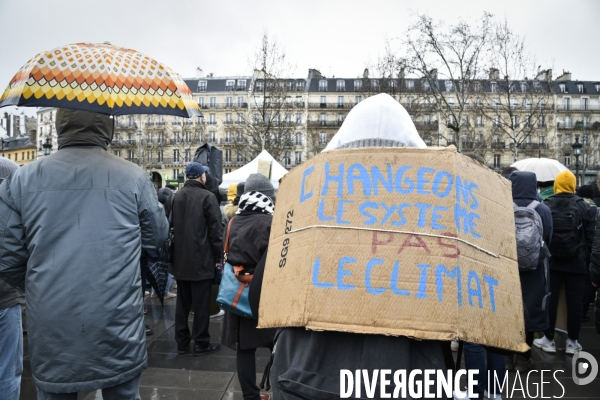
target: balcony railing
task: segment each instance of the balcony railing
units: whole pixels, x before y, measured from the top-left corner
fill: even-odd
[[[309,121],[307,126],[316,127],[338,127],[342,125],[343,121]]]
[[[321,109],[344,109],[348,110],[353,108],[356,104],[357,103],[308,103],[308,108],[316,109],[320,108]]]
[[[579,104],[575,105],[571,104],[568,105],[564,104],[558,104],[557,106],[557,110],[560,111],[596,111],[600,110],[600,105],[595,104],[590,106],[589,102],[586,106],[586,104]]]

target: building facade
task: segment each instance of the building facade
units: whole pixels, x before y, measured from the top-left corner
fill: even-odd
[[[368,69],[358,78],[326,78],[318,70],[310,69],[307,78],[275,79],[256,71],[250,76],[215,77],[202,75],[184,80],[192,91],[203,113],[203,117],[187,118],[157,115],[129,115],[115,117],[115,134],[109,150],[115,155],[138,164],[150,174],[155,185],[161,188],[167,181],[176,180],[194,156],[196,149],[204,143],[210,143],[223,150],[223,172],[228,173],[240,167],[255,157],[263,149],[267,149],[285,168],[293,168],[321,151],[340,127],[349,111],[362,100],[377,93],[388,93],[405,107],[428,146],[455,146],[464,152],[474,152],[482,156],[490,168],[501,169],[522,158],[537,157],[555,158],[567,166],[574,166],[571,144],[577,139],[584,145],[580,163],[581,171],[593,172],[600,169],[599,137],[600,127],[600,82],[574,82],[568,72],[553,80],[551,70],[541,71],[534,80],[520,82],[504,81],[492,70],[488,79],[471,82],[468,90],[464,90],[455,83],[431,77],[413,78],[400,76],[393,79],[369,76]],[[38,113],[38,156],[42,155],[41,146],[48,138],[56,151],[55,109],[41,109]]]

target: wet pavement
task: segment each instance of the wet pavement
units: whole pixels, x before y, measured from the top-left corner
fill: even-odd
[[[145,320],[155,333],[147,338],[149,366],[142,374],[140,393],[142,400],[243,400],[236,372],[235,352],[225,347],[218,352],[205,356],[195,357],[190,354],[178,355],[174,335],[175,299],[166,300],[164,309],[157,299],[146,298],[149,310]],[[564,354],[566,336],[557,333],[556,340],[558,350],[556,354],[547,354],[536,348],[532,349],[536,370],[563,370],[555,375],[547,372],[544,376],[543,397],[548,398],[579,399],[600,399],[600,372],[592,383],[584,386],[577,386],[572,379],[572,357]],[[539,384],[542,379],[539,373],[531,373],[528,383],[526,375],[521,375],[521,386],[515,378],[515,373],[510,372],[508,382],[509,393],[504,392],[502,398],[542,398]],[[591,354],[600,362],[600,338],[591,321],[582,325],[580,342],[583,346],[583,350]],[[21,396],[21,400],[36,400],[36,390],[32,380],[27,350],[27,341],[25,336],[24,351],[24,369]],[[220,341],[220,333],[223,317],[212,318],[210,326],[211,341],[216,342]],[[269,358],[269,350],[260,348],[257,352],[257,371],[263,372]],[[101,392],[79,393],[78,400],[102,400]],[[262,374],[258,374],[256,382],[260,382]]]

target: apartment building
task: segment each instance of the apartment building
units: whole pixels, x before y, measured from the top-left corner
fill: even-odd
[[[535,79],[524,81],[510,81],[499,77],[497,71],[490,71],[489,79],[470,82],[464,91],[461,83],[438,79],[437,75],[415,78],[400,76],[393,79],[369,76],[368,70],[356,78],[326,78],[318,70],[310,69],[306,78],[273,79],[256,71],[250,76],[217,77],[200,73],[194,78],[184,79],[192,91],[204,115],[190,119],[158,115],[128,115],[115,117],[115,133],[109,152],[138,164],[148,171],[157,187],[164,186],[166,181],[177,179],[200,145],[210,143],[222,149],[224,174],[237,169],[255,157],[264,147],[285,167],[291,168],[320,152],[339,128],[352,108],[365,98],[378,93],[388,93],[405,107],[427,145],[434,146],[454,145],[462,151],[479,153],[491,168],[499,169],[512,164],[515,160],[530,157],[555,157],[568,166],[574,164],[571,145],[577,139],[584,144],[582,168],[590,170],[600,169],[598,134],[600,130],[600,82],[574,82],[568,72],[553,80],[551,70],[541,71]],[[39,150],[47,135],[56,150],[56,136],[52,127],[55,109],[42,109],[38,112]]]

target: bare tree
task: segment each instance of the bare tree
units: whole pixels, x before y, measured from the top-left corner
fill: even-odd
[[[424,93],[428,94],[444,125],[453,132],[457,140],[459,152],[463,150],[464,128],[469,128],[468,117],[476,83],[483,76],[483,62],[486,48],[491,32],[491,14],[484,12],[478,23],[474,24],[461,20],[454,25],[445,26],[442,22],[436,22],[428,14],[417,14],[415,23],[409,27],[403,44],[406,48],[406,67],[408,72],[420,77],[421,89]]]
[[[513,154],[513,161],[517,161],[519,149],[539,154],[546,149],[547,144],[545,140],[549,125],[547,119],[552,110],[550,81],[545,80],[547,74],[539,74],[541,79],[536,79],[535,62],[526,48],[524,39],[515,33],[505,21],[495,24],[489,42],[489,79],[481,81],[474,106],[479,115],[483,116],[492,126],[493,134],[504,142],[503,137],[507,136],[510,140],[510,147]]]
[[[294,149],[295,134],[302,133],[294,117],[297,108],[292,99],[292,94],[296,89],[296,81],[293,77],[293,68],[288,62],[285,52],[266,32],[254,57],[254,75],[250,92],[249,107],[242,113],[244,131],[243,135],[235,134],[233,140],[233,146],[239,153],[243,155],[244,161],[248,161],[263,150],[267,150],[276,160],[283,161],[287,153]]]

